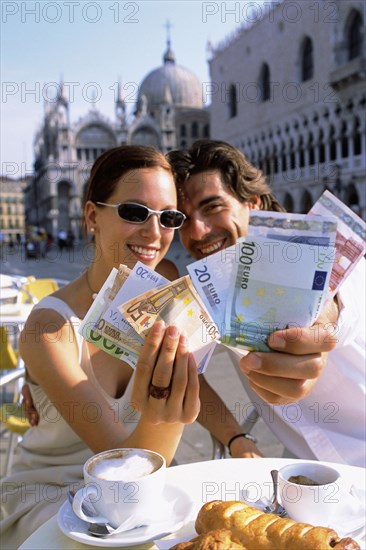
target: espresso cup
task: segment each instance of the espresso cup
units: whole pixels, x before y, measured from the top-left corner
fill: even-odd
[[[328,526],[332,520],[336,515],[337,510],[342,500],[343,486],[343,482],[338,471],[331,467],[317,463],[303,463],[300,462],[283,467],[279,471],[278,477],[279,499],[281,503],[285,508],[290,518],[294,519],[295,521],[307,523],[317,526]]]
[[[76,493],[73,502],[73,510],[78,517],[90,523],[109,523],[112,527],[117,528],[124,524],[129,529],[148,523],[150,517],[152,517],[160,499],[165,485],[166,463],[163,456],[150,450],[133,448],[107,450],[93,456],[84,464],[83,471],[85,486]],[[87,515],[85,501],[95,509],[96,515]]]

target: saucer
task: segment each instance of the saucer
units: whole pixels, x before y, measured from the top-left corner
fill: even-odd
[[[143,526],[124,532],[104,538],[95,537],[88,533],[88,524],[76,516],[68,500],[62,505],[58,513],[57,519],[58,525],[62,532],[68,537],[76,541],[93,546],[106,547],[129,547],[164,537],[178,530],[192,519],[194,504],[189,495],[181,489],[171,485],[166,485],[163,494],[164,501],[170,508],[171,512],[170,517],[164,519],[160,522],[155,523],[149,526]]]

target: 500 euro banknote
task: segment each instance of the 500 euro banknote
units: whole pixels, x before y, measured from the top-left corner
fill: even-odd
[[[155,289],[150,290],[139,296],[135,297],[118,307],[120,311],[126,320],[142,338],[146,338],[150,329],[157,320],[161,319],[168,325],[174,324],[187,335],[190,350],[196,360],[198,372],[204,372],[211,356],[220,333],[200,299],[188,275]]]

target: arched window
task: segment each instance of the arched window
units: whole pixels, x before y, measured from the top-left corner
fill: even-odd
[[[299,164],[300,168],[303,168],[305,165],[305,158],[304,145],[304,141],[302,136],[300,136],[299,141]]]
[[[278,149],[276,145],[275,144],[273,151],[273,170],[274,174],[277,174],[279,170],[278,153]]]
[[[341,154],[342,158],[347,158],[349,155],[349,146],[347,132],[347,125],[345,121],[344,120],[342,124],[341,135]]]
[[[293,139],[291,139],[290,142],[290,169],[292,170],[296,168],[296,157],[294,143]]]
[[[356,10],[352,10],[352,11],[348,19],[348,30],[346,38],[347,42],[348,60],[351,60],[361,55],[362,49],[363,35],[362,31],[363,23],[361,14]]]
[[[331,161],[335,161],[337,158],[336,138],[335,137],[335,129],[333,125],[330,126],[329,139],[330,159]]]
[[[301,81],[303,82],[313,78],[314,70],[313,42],[309,37],[305,37],[305,38],[302,44],[301,53]]]
[[[359,196],[356,188],[353,182],[352,182],[348,185],[347,190],[347,196],[346,201],[349,206],[358,214],[359,214]]]
[[[182,137],[186,137],[186,126],[185,124],[181,124],[180,127],[180,136]]]
[[[286,146],[284,142],[282,142],[281,149],[281,158],[282,172],[286,172],[287,168],[287,161],[286,150]]]
[[[270,100],[270,71],[269,67],[267,63],[263,63],[260,74],[259,85],[261,93],[261,101],[264,102]]]
[[[197,122],[193,122],[191,128],[191,137],[193,138],[197,138],[198,136],[198,124]]]
[[[314,138],[312,133],[310,133],[309,136],[309,146],[308,144],[309,150],[309,164],[310,166],[315,164],[315,155],[314,142]]]
[[[313,205],[313,200],[311,195],[309,191],[305,190],[303,193],[301,200],[301,213],[305,214],[309,212],[309,211]]]
[[[354,155],[360,155],[362,151],[361,150],[361,138],[360,123],[360,119],[357,117],[355,117],[353,131],[353,151]]]
[[[294,210],[294,204],[292,196],[288,193],[286,193],[286,194],[283,201],[283,205],[287,212],[293,212]]]
[[[320,129],[319,136],[319,161],[320,163],[324,163],[325,161],[325,150],[324,137],[324,133],[322,129]]]
[[[231,84],[229,88],[229,118],[233,118],[237,116],[237,90],[235,84]]]
[[[209,124],[205,124],[203,130],[203,137],[205,138],[209,138],[210,136],[210,128]]]

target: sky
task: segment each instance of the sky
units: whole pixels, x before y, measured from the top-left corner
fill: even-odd
[[[229,1],[169,0],[162,1],[78,0],[47,0],[35,1],[1,0],[1,12],[1,175],[19,178],[32,172],[34,135],[42,120],[45,98],[52,101],[62,78],[69,99],[71,120],[75,122],[80,116],[85,116],[95,101],[95,107],[109,119],[114,120],[114,101],[118,82],[121,82],[128,108],[132,112],[140,83],[150,71],[162,65],[168,33],[177,63],[193,71],[203,83],[209,83],[209,69],[207,61],[207,44],[209,40],[215,47],[242,26],[253,23],[262,14],[264,0]]]

